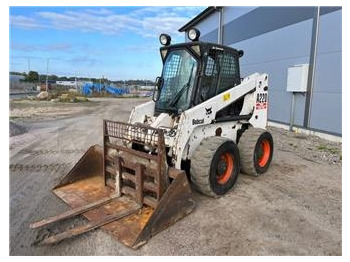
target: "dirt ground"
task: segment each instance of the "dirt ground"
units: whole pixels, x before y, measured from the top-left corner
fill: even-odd
[[[100,98],[89,102],[76,104],[26,101],[10,101],[10,108],[10,127],[10,255],[342,255],[342,165],[341,144],[329,142],[320,138],[295,134],[276,128],[269,128],[274,138],[275,146],[274,159],[268,172],[257,178],[240,175],[234,189],[221,198],[213,199],[194,192],[194,198],[197,204],[195,211],[174,225],[153,237],[146,245],[135,251],[128,248],[103,231],[99,229],[75,238],[67,240],[53,246],[32,246],[41,232],[29,228],[30,223],[67,210],[67,206],[51,193],[51,189],[73,166],[91,144],[102,144],[102,119],[126,121],[133,106],[147,100],[143,99],[122,99]],[[11,137],[11,125],[13,132]]]

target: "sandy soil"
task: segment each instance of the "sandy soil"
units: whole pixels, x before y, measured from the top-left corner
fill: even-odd
[[[28,225],[32,222],[67,210],[67,206],[50,192],[56,182],[66,174],[91,144],[102,144],[102,119],[126,121],[133,105],[144,102],[146,99],[94,99],[91,103],[75,104],[53,104],[49,102],[41,102],[34,105],[29,102],[10,102],[10,119],[26,128],[26,133],[10,137],[10,255],[342,255],[342,201],[341,144],[333,143],[314,137],[303,137],[275,128],[269,128],[275,140],[275,150],[273,162],[268,172],[257,178],[241,175],[233,190],[221,198],[215,200],[194,192],[194,198],[198,205],[193,213],[166,230],[153,237],[146,245],[135,251],[126,247],[101,230],[96,230],[53,246],[32,246],[42,231],[31,230]]]

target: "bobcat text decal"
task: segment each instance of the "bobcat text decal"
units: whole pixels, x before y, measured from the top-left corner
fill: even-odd
[[[204,118],[202,119],[192,119],[192,125],[194,125],[203,124],[204,122]]]

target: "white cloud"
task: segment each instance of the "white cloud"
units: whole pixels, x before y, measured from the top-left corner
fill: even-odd
[[[177,36],[181,35],[176,31],[201,11],[205,7],[146,7],[134,10],[127,14],[115,14],[112,9],[103,8],[97,9],[85,9],[79,10],[73,9],[69,11],[61,12],[36,12],[33,17],[17,16],[11,16],[11,25],[24,28],[31,29],[45,27],[63,30],[78,30],[84,32],[99,32],[103,34],[111,35],[127,33],[131,31],[145,37],[152,37],[157,36],[162,32],[171,34]]]
[[[91,14],[91,12],[81,11],[68,11],[64,13],[48,12],[40,12],[36,14],[46,20],[53,28],[58,29],[79,30],[85,32],[100,32],[104,34],[118,34],[129,29],[130,30],[136,29],[140,22],[134,18],[124,15],[117,15],[113,14],[107,15],[103,15]]]
[[[22,28],[29,29],[33,29],[45,27],[39,23],[38,22],[37,20],[33,18],[20,15],[17,16],[10,16],[10,24],[15,25]]]
[[[179,34],[177,30],[179,29],[181,25],[185,24],[188,20],[187,18],[183,17],[174,16],[169,14],[168,16],[146,17],[142,22],[142,29],[146,32],[150,34],[151,32],[155,35],[157,36],[161,33],[167,33],[172,35],[177,34]]]
[[[205,9],[207,7],[201,6],[177,6],[172,8],[176,12],[183,12],[188,16],[192,18],[197,15]]]
[[[105,8],[101,8],[99,9],[86,9],[85,12],[88,13],[96,15],[110,15],[114,13],[112,11]]]
[[[19,43],[11,43],[11,49],[15,50],[24,51],[45,51],[43,52],[59,51],[66,52],[72,50],[72,46],[70,44],[66,43],[58,43],[46,45],[35,45]]]

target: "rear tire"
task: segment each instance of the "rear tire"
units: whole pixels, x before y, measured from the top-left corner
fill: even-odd
[[[225,194],[233,187],[237,179],[240,169],[240,158],[238,149],[236,145],[233,141],[226,138],[215,136],[203,140],[196,150],[191,160],[191,179],[197,190],[208,196],[217,197]]]
[[[250,128],[245,131],[240,138],[238,145],[239,150],[241,159],[241,172],[248,175],[257,176],[267,171],[269,167],[272,160],[274,147],[272,135],[267,131],[263,129],[257,128]]]

